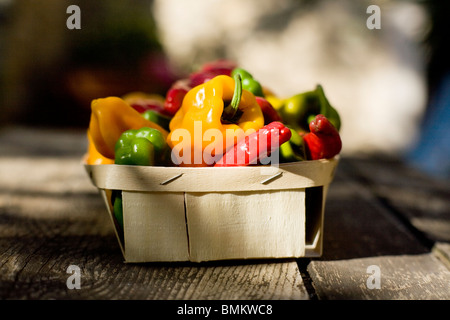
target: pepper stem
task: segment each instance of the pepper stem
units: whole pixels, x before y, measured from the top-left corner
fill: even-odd
[[[242,94],[242,82],[241,75],[237,73],[234,77],[235,82],[235,86],[234,93],[232,99],[231,104],[230,104],[235,111],[236,112],[237,111],[241,100]]]
[[[235,84],[234,93],[231,102],[228,106],[224,108],[222,118],[223,120],[233,122],[233,120],[235,120],[236,115],[239,115],[239,108],[238,108],[241,100],[242,94],[242,80],[240,74],[236,73],[234,76]]]

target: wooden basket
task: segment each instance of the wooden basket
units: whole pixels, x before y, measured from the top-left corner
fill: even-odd
[[[92,182],[100,191],[114,225],[119,244],[126,262],[181,261],[197,262],[215,260],[314,257],[322,255],[323,225],[325,202],[328,187],[334,176],[338,161],[338,157],[328,160],[320,160],[281,164],[277,166],[258,166],[209,168],[163,167],[108,165],[84,165]],[[123,202],[123,230],[118,224],[114,217],[111,199],[112,190],[121,190]]]

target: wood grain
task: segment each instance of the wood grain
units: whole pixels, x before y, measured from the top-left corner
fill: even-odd
[[[72,143],[71,147],[57,142],[59,137],[58,131],[50,132],[19,130],[16,135],[8,132],[0,136],[0,144],[10,151],[10,156],[4,155],[0,158],[0,299],[82,299],[86,300],[133,299],[303,299],[309,298],[296,262],[292,260],[240,261],[213,264],[179,263],[125,264],[109,217],[101,196],[91,183],[80,161],[84,149],[84,133],[62,134],[61,138]],[[81,289],[68,289],[66,282],[71,275],[66,270],[71,265],[77,265],[81,271]],[[22,135],[26,138],[34,137],[34,145],[41,145],[44,153],[40,154],[36,148],[26,149],[31,145],[18,138]],[[18,143],[14,146],[7,137],[11,137]]]
[[[401,162],[382,159],[341,158],[334,181],[329,185],[325,212],[322,257],[311,259],[247,260],[198,263],[157,263],[131,264],[125,263],[109,217],[101,196],[89,180],[80,161],[86,147],[84,131],[51,130],[12,128],[0,131],[0,272],[0,299],[42,299],[125,300],[148,299],[160,300],[273,299],[449,299],[449,278],[448,203],[449,187],[405,167]],[[81,289],[68,289],[66,282],[70,275],[66,269],[71,265],[79,266],[81,271]],[[369,289],[367,268],[374,265],[380,268],[380,289]]]
[[[186,223],[183,193],[169,193],[165,194],[155,193],[131,192],[122,192],[123,201],[125,257],[126,261],[131,262],[168,261],[189,261],[189,255],[188,234],[186,230]]]
[[[306,268],[319,299],[381,299],[385,300],[450,299],[450,273],[442,259],[446,259],[446,245],[440,244],[441,259],[437,259],[428,242],[418,235],[418,232],[411,229],[411,225],[395,212],[380,199],[378,193],[373,191],[380,185],[371,184],[357,176],[356,166],[361,165],[359,161],[351,159],[342,162],[335,180],[330,186],[325,221],[324,254],[321,258],[312,260]],[[372,265],[379,267],[381,272],[381,289],[369,289],[366,282],[371,274],[367,273],[367,268]],[[367,177],[380,176],[379,171],[384,170],[384,176],[389,176],[387,166],[382,169],[366,171]],[[392,170],[398,170],[393,166]]]
[[[329,261],[315,261],[309,265],[308,270],[312,278],[319,299],[364,300],[450,300],[450,272],[432,253],[426,254],[373,257],[347,260]],[[379,267],[380,282],[378,289],[370,277],[374,275],[369,266]]]
[[[201,261],[231,259],[305,257],[305,196],[304,189],[293,190],[255,192],[225,193],[186,193],[187,226],[189,237],[191,261]]]
[[[352,167],[354,177],[368,186],[376,197],[395,214],[419,233],[415,236],[422,236],[422,240],[428,242],[429,246],[435,241],[450,242],[450,187],[448,181],[431,179],[423,173],[405,165],[397,159],[384,159],[384,165],[379,165],[379,160],[375,158],[370,159],[351,159],[346,163]]]
[[[409,229],[380,202],[367,186],[354,179],[351,169],[347,170],[344,160],[340,165],[335,179],[330,186],[327,198],[324,225],[324,239],[322,260],[338,260],[387,255],[420,254],[429,252],[429,248],[413,235]]]

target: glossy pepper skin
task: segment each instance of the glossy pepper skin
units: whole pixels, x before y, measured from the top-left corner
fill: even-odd
[[[255,95],[255,99],[261,108],[264,118],[264,124],[266,125],[270,123],[275,121],[282,122],[282,118],[269,101],[262,97],[256,96]]]
[[[161,126],[167,131],[169,130],[169,124],[171,117],[164,107],[165,100],[162,96],[154,94],[148,94],[141,92],[132,92],[122,97],[122,99],[141,114],[144,118]]]
[[[169,116],[173,116],[179,109],[186,94],[191,88],[187,80],[183,79],[184,80],[179,80],[175,82],[167,92],[164,103],[164,110]]]
[[[291,138],[291,130],[285,126],[280,122],[272,122],[255,132],[247,136],[236,144],[233,148],[226,152],[220,160],[215,165],[215,167],[246,166],[259,164],[267,157]],[[272,144],[275,140],[277,144]]]
[[[165,154],[166,144],[165,139],[159,130],[152,128],[144,127],[136,130],[128,130],[122,133],[115,147],[115,164],[128,165],[134,165],[151,166],[162,163],[162,158]]]
[[[242,68],[235,68],[231,73],[231,77],[233,77],[237,74],[241,75],[242,83],[242,88],[251,92],[256,96],[260,97],[264,97],[263,89],[260,83],[256,80],[253,77],[249,72]]]
[[[307,158],[310,160],[327,159],[331,158],[340,153],[342,146],[342,142],[338,131],[328,119],[324,115],[318,114],[309,125],[310,131],[303,136],[305,142]]]
[[[88,149],[84,159],[85,163],[89,165],[113,164],[114,164],[114,159],[107,158],[98,152],[92,140],[92,138],[88,130],[87,134],[88,142]]]
[[[341,126],[341,120],[339,114],[335,108],[330,104],[327,98],[321,85],[317,85],[315,91],[317,99],[319,103],[319,110],[314,112],[310,112],[308,115],[308,122],[313,121],[317,114],[321,114],[326,117],[331,124],[335,127],[338,132]]]
[[[280,146],[280,162],[286,163],[287,162],[293,162],[302,161],[307,159],[306,154],[305,145],[303,137],[294,129],[290,129],[291,131],[291,137],[288,142],[285,143]]]
[[[232,71],[237,66],[234,62],[224,59],[221,59],[206,63],[197,71],[193,72],[186,78],[178,80],[171,86],[166,94],[164,105],[165,110],[171,117],[175,114],[181,106],[183,100],[188,91],[194,87],[210,80],[219,75],[225,75],[230,76]]]
[[[137,111],[122,99],[118,97],[108,97],[99,99],[93,100],[91,106],[91,116],[89,126],[89,133],[96,148],[100,154],[107,158],[115,159],[115,146],[122,133],[131,129],[139,129],[143,127],[148,127],[156,129],[162,133],[165,138],[169,133],[159,125],[147,120]]]
[[[156,94],[149,94],[142,92],[132,92],[123,96],[122,99],[141,114],[148,110],[152,110],[157,111],[161,113],[165,113],[164,108],[164,97]]]
[[[184,98],[182,106],[172,119],[170,123],[170,132],[167,139],[168,144],[170,148],[176,151],[189,149],[192,158],[191,165],[200,166],[207,166],[207,162],[203,156],[203,152],[206,147],[216,150],[210,154],[214,156],[218,153],[222,154],[245,136],[245,133],[250,129],[256,131],[264,126],[264,117],[260,107],[256,101],[254,96],[250,91],[243,90],[240,99],[238,106],[240,117],[234,122],[224,121],[223,117],[224,109],[228,109],[228,104],[233,98],[236,85],[234,78],[224,75],[220,75],[190,90]],[[222,142],[214,141],[206,141],[202,138],[208,129],[219,130],[223,138]],[[190,140],[178,142],[173,136],[177,129],[186,129],[190,134]],[[194,156],[197,153],[202,154],[202,164],[196,163]],[[236,134],[236,139],[227,139],[227,129]],[[194,139],[202,140],[196,143]]]
[[[340,130],[341,122],[339,114],[331,105],[326,97],[322,86],[317,84],[315,90],[297,94],[287,99],[283,99],[282,104],[279,108],[280,114],[284,122],[296,130],[305,132],[309,131],[309,123],[314,119],[316,115],[321,114],[328,118],[329,120],[338,131]]]
[[[169,131],[169,125],[172,118],[156,110],[147,110],[142,113],[142,115],[146,120],[150,121],[159,125],[167,131]]]
[[[308,92],[304,93],[300,93],[283,100],[282,105],[279,110],[279,111],[284,123],[297,131],[301,131],[305,132],[309,130],[308,127],[309,123],[307,121],[307,114],[309,106],[313,103],[313,99],[312,95]]]

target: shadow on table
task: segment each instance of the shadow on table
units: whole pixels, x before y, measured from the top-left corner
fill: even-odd
[[[388,186],[381,183],[359,179],[354,160],[343,159],[339,166],[334,180],[330,186],[325,207],[323,254],[320,260],[331,260],[348,259],[377,256],[394,255],[422,254],[430,251],[436,239],[432,239],[426,234],[411,224],[412,217],[399,210],[396,206],[391,204],[390,198],[380,193],[381,188]],[[422,215],[430,219],[436,218],[426,212],[422,212]],[[410,189],[404,188],[405,192],[410,192]]]

